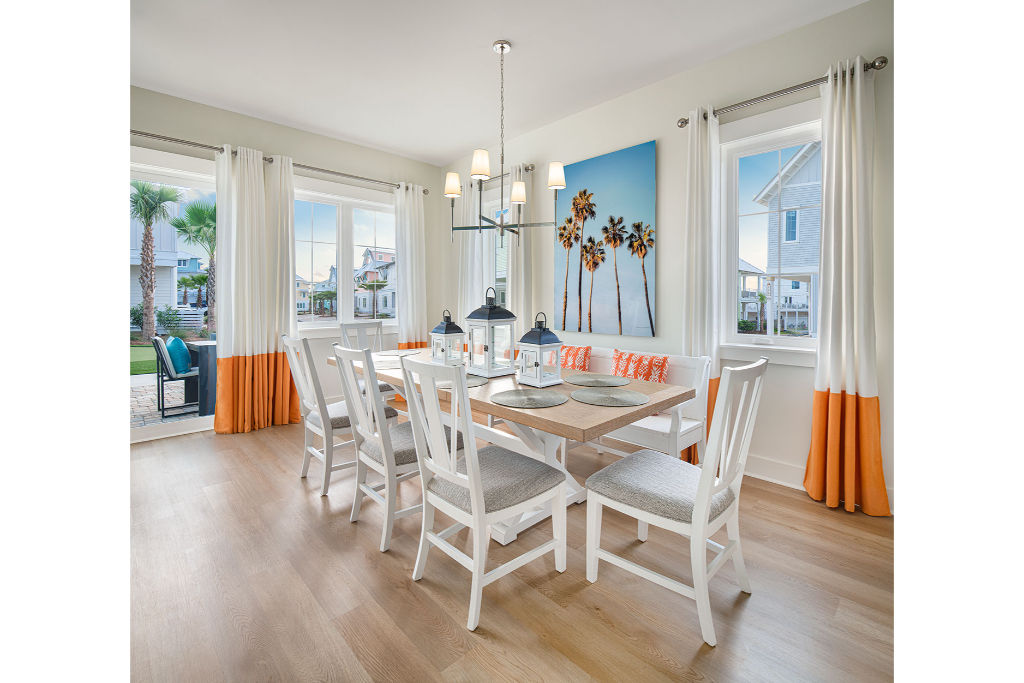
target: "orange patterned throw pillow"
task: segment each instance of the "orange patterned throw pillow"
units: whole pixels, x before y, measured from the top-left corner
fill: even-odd
[[[613,375],[654,382],[665,383],[667,379],[668,363],[668,356],[644,355],[615,349],[613,356]]]
[[[584,371],[588,371],[589,368],[592,346],[570,346],[563,346],[561,350],[561,368],[572,369]]]

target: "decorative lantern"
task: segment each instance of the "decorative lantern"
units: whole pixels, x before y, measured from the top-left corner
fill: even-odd
[[[517,383],[538,387],[544,387],[562,383],[560,363],[558,361],[562,344],[558,338],[546,325],[546,315],[542,312],[536,316],[533,329],[529,330],[519,341],[519,353],[517,361]],[[545,366],[544,360],[552,351],[556,360],[553,368]],[[543,322],[540,321],[541,316],[545,316]]]
[[[515,346],[514,333],[515,315],[495,302],[496,293],[494,289],[489,287],[486,293],[485,305],[470,313],[466,320],[467,331],[469,339],[469,362],[467,373],[487,378],[514,374]],[[492,297],[487,292],[495,292]]]
[[[431,330],[431,361],[436,364],[454,366],[464,365],[464,353],[465,333],[456,323],[452,322],[450,311],[446,309],[443,312],[443,320]]]

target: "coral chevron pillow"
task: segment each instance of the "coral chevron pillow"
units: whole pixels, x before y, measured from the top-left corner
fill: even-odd
[[[654,382],[665,383],[667,379],[668,361],[668,356],[646,355],[615,349],[613,355],[613,375]]]
[[[589,367],[592,348],[591,346],[578,346],[564,345],[561,350],[560,364],[561,368],[572,369],[584,371],[588,371]]]

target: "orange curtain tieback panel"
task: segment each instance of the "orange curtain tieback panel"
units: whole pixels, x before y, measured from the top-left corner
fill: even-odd
[[[855,394],[815,391],[813,399],[812,432],[804,486],[810,497],[834,508],[842,503],[847,511],[853,512],[858,503],[865,514],[876,516],[891,516],[883,471],[880,437],[880,411],[878,397],[862,397]]]
[[[217,396],[214,426],[216,433],[232,433],[247,432],[273,425],[280,425],[300,422],[301,416],[297,391],[292,379],[285,352],[273,352],[251,356],[236,356],[217,359]]]

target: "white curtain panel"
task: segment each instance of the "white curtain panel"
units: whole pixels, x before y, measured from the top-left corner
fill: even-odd
[[[505,238],[508,245],[507,290],[508,308],[517,316],[520,330],[524,331],[532,327],[533,316],[532,305],[532,249],[534,228],[521,229],[518,239],[515,235],[506,234]],[[533,174],[526,171],[526,164],[516,164],[511,169],[512,182],[521,181],[525,182],[529,193],[527,202],[523,207],[521,221],[525,223],[532,222],[532,207],[537,198],[532,192],[532,184]],[[517,214],[513,211],[513,221]]]
[[[718,122],[710,105],[689,111],[688,150],[684,189],[685,202],[684,225],[682,312],[682,354],[693,356],[706,355],[712,357],[712,377],[719,377],[720,290],[721,286],[720,264],[719,187],[719,137]]]
[[[458,319],[461,325],[470,313],[484,303],[484,295],[487,288],[494,286],[494,230],[484,230],[482,231],[457,231],[454,238],[459,245],[459,301]],[[462,197],[456,201],[456,225],[479,225],[479,193],[475,182],[466,182],[462,188]]]
[[[268,164],[261,151],[242,147],[233,150],[226,144],[216,160],[217,184],[218,329],[217,333],[218,379],[215,430],[222,433],[242,432],[299,419],[280,339],[282,334],[296,335],[294,279],[294,194],[292,160],[278,155]]]
[[[873,70],[865,73],[863,57],[854,61],[848,60],[829,69],[827,82],[821,86],[823,182],[820,287],[820,328],[818,336],[815,391],[845,392],[863,397],[877,397],[877,386],[873,286],[872,189],[874,106]]]
[[[399,332],[398,338],[399,348],[418,348],[426,345],[429,332],[426,304],[426,290],[427,278],[425,260],[426,242],[422,186],[401,183],[395,191],[396,244],[399,257],[397,263],[398,328]]]

